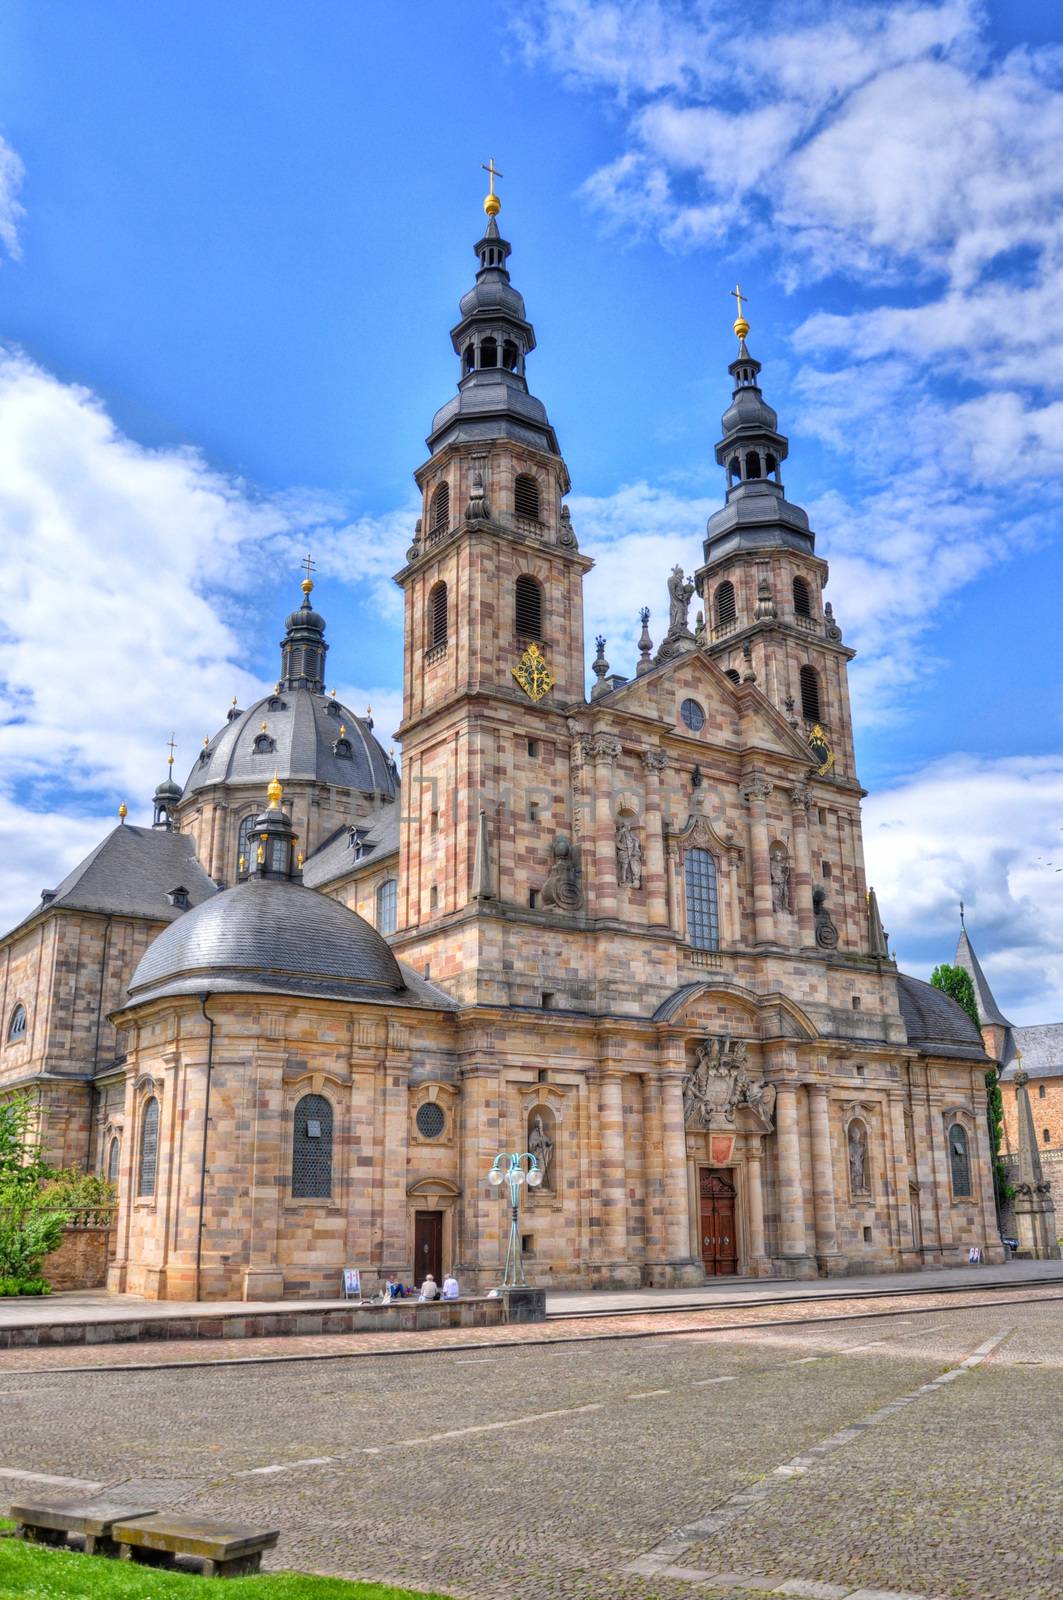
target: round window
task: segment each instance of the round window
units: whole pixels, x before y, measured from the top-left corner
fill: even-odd
[[[438,1138],[443,1132],[445,1125],[445,1116],[441,1107],[433,1102],[426,1102],[418,1108],[416,1115],[417,1129],[423,1137],[431,1139]]]
[[[705,714],[699,703],[691,698],[687,698],[682,703],[680,708],[682,720],[688,729],[696,733],[703,728],[705,721]]]

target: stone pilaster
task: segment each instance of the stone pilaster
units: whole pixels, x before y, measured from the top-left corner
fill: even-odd
[[[601,1241],[603,1264],[612,1279],[627,1256],[626,1162],[624,1141],[622,1073],[618,1070],[607,1068],[600,1073],[598,1084],[598,1113],[601,1153],[601,1212],[602,1218]]]
[[[759,1140],[751,1140],[746,1154],[745,1171],[745,1188],[748,1220],[747,1231],[749,1258],[747,1269],[753,1275],[766,1275],[769,1269],[766,1256],[764,1221],[762,1156]]]
[[[755,939],[758,944],[777,943],[772,897],[766,803],[773,786],[764,779],[752,778],[744,781],[741,787],[742,796],[748,806],[755,929]]]
[[[817,1267],[821,1275],[829,1275],[839,1262],[835,1206],[835,1183],[832,1160],[828,1089],[825,1083],[809,1083],[807,1089],[809,1102]]]
[[[797,917],[801,947],[812,947],[815,943],[814,917],[813,913],[811,860],[808,830],[808,813],[811,800],[810,791],[803,785],[796,785],[790,791],[793,846],[793,902]]]
[[[909,1177],[904,1115],[904,1097],[900,1089],[889,1093],[889,1145],[891,1150],[892,1190],[892,1212],[894,1219],[896,1248],[902,1252],[902,1266],[916,1265],[909,1202]]]
[[[616,832],[613,805],[613,769],[621,751],[619,740],[598,736],[590,744],[595,766],[594,860],[594,915],[601,918],[614,918],[617,914]]]
[[[669,921],[668,902],[661,802],[661,775],[667,764],[667,757],[663,751],[649,750],[643,752],[642,758],[645,772],[645,841],[643,876],[646,893],[646,914],[649,926],[667,926]]]
[[[815,1263],[808,1253],[806,1234],[806,1222],[800,1154],[800,1136],[798,1118],[796,1085],[791,1081],[777,1082],[776,1122],[778,1209],[779,1213],[779,1268],[786,1275],[796,1277],[815,1276]]]
[[[664,1157],[663,1096],[660,1074],[648,1069],[641,1077],[643,1114],[643,1162],[646,1224],[644,1281],[650,1286],[655,1286],[667,1252],[666,1226],[667,1222]]]

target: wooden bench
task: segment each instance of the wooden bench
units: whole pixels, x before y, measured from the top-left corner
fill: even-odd
[[[70,1533],[83,1535],[87,1554],[117,1555],[118,1547],[111,1535],[114,1522],[149,1517],[155,1509],[138,1502],[103,1496],[95,1499],[59,1500],[44,1502],[19,1502],[10,1507],[10,1516],[17,1522],[16,1536],[27,1541],[56,1546],[65,1545]]]
[[[137,1515],[112,1524],[111,1535],[122,1559],[142,1561],[155,1565],[170,1564],[178,1554],[200,1557],[204,1576],[234,1577],[258,1572],[263,1551],[276,1545],[280,1531],[256,1529],[215,1519],[180,1513],[158,1513],[146,1516]]]

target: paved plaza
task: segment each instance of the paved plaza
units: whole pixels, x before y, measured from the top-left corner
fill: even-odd
[[[834,1599],[865,1591],[974,1600],[1056,1600],[1063,1587],[1056,1531],[1063,1509],[1057,1450],[1063,1391],[1063,1289],[1016,1285],[996,1293],[883,1304],[805,1320],[797,1308],[766,1307],[739,1329],[723,1310],[520,1329],[525,1342],[375,1354],[358,1341],[277,1340],[267,1362],[68,1372],[72,1351],[7,1352],[0,1368],[0,1495],[123,1484],[164,1504],[280,1526],[284,1533],[270,1564],[388,1581],[483,1600],[507,1594],[635,1599],[785,1593]],[[12,1363],[17,1355],[54,1363],[31,1373]],[[716,1332],[710,1319],[724,1315],[733,1325]],[[590,1336],[559,1339],[566,1325]]]

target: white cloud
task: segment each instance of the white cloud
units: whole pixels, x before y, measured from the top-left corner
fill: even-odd
[[[948,757],[869,797],[863,805],[866,866],[902,967],[926,978],[936,963],[952,960],[958,931],[958,904],[965,902],[968,930],[1000,1006],[1015,1024],[1059,1021],[1063,1010],[1063,758],[1018,756],[996,760],[961,754]]]
[[[0,246],[13,261],[21,257],[19,230],[24,211],[19,197],[24,176],[24,167],[19,154],[0,136]]]

